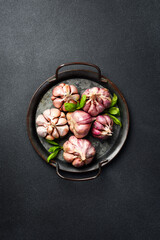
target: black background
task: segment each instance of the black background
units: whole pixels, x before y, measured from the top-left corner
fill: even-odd
[[[159,107],[160,85],[160,72],[159,68],[160,60],[160,2],[155,0],[132,1],[110,0],[89,0],[65,0],[44,1],[40,0],[16,1],[0,0],[1,9],[0,18],[1,27],[0,50],[0,69],[1,127],[1,177],[2,183],[1,200],[2,204],[1,231],[3,240],[68,239],[80,240],[84,239],[135,240],[160,239],[160,147],[159,143],[160,131],[159,123],[160,111]],[[55,73],[55,69],[61,64],[74,61],[83,61],[96,64],[101,68],[103,75],[107,76],[117,85],[124,95],[128,104],[131,122],[128,138],[124,147],[115,159],[108,166],[103,168],[102,174],[95,180],[87,182],[71,182],[60,179],[53,168],[48,166],[36,153],[29,142],[26,127],[26,117],[28,105],[34,92],[42,82]]]

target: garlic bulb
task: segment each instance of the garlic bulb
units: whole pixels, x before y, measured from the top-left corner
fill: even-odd
[[[100,113],[104,111],[104,109],[109,108],[111,103],[111,97],[108,89],[104,88],[93,87],[93,88],[85,90],[85,92],[81,95],[86,95],[86,103],[83,109],[83,110],[87,112],[92,116],[96,116]]]
[[[76,110],[75,112],[71,113],[67,113],[67,117],[69,125],[70,125],[70,129],[74,134],[77,138],[81,138],[85,137],[88,133],[91,127],[92,121],[92,117],[87,113],[81,110]]]
[[[74,85],[70,85],[63,83],[61,83],[61,84],[55,87],[52,92],[53,96],[51,98],[52,102],[53,100],[53,105],[61,110],[66,111],[64,105],[64,103],[72,103],[76,104],[80,97],[80,96],[77,89]]]
[[[91,131],[93,136],[101,139],[106,139],[110,136],[112,136],[113,122],[113,121],[109,116],[105,115],[100,115],[98,116],[97,116],[94,123],[93,124],[92,129]]]
[[[85,139],[78,139],[74,136],[71,136],[68,141],[65,142],[63,146],[63,150],[64,150],[63,156],[66,161],[70,163],[75,167],[81,167],[84,165],[88,165],[92,161],[94,157],[96,152],[95,148],[91,145],[90,141],[89,141]]]
[[[68,133],[69,129],[68,125],[67,124],[67,120],[64,113],[59,110],[60,109],[53,108],[52,109],[48,109],[43,112],[43,114],[41,114],[37,117],[36,122],[37,126],[38,124],[37,131],[38,135],[45,138],[49,140],[53,140],[56,138],[62,137],[66,135]]]

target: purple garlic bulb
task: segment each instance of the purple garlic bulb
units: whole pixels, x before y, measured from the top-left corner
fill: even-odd
[[[108,89],[104,88],[93,87],[93,88],[85,90],[85,92],[81,95],[86,95],[86,103],[83,109],[86,113],[87,112],[92,116],[96,116],[100,113],[104,111],[104,109],[109,108],[111,103],[111,97],[110,93]]]
[[[60,109],[53,108],[52,109],[48,109],[43,112],[43,114],[41,114],[37,117],[36,121],[37,127],[37,134],[40,136],[45,138],[49,140],[54,140],[55,138],[64,137],[69,131],[69,127],[67,124],[67,120],[64,113],[59,110]]]
[[[68,141],[65,142],[63,146],[64,153],[63,154],[64,159],[69,163],[73,163],[71,164],[75,167],[82,167],[83,165],[87,165],[92,162],[96,152],[95,148],[92,146],[91,142],[85,139],[78,139],[74,136],[71,136]]]
[[[93,120],[91,116],[87,113],[81,110],[76,110],[75,112],[71,113],[67,113],[67,117],[68,123],[70,127],[71,132],[72,131],[76,138],[81,138],[85,137],[88,133],[91,127],[92,122]]]
[[[98,117],[97,115],[95,122],[93,124],[92,129],[91,131],[93,136],[100,139],[106,139],[110,136],[112,136],[113,122],[113,121],[109,116],[105,115],[99,115]]]

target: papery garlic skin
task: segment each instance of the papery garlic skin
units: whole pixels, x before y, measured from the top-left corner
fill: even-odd
[[[52,94],[51,100],[53,101],[53,105],[57,108],[61,110],[66,111],[64,105],[64,103],[72,103],[76,104],[79,99],[80,99],[80,94],[79,96],[77,88],[73,85],[70,85],[63,83],[61,83],[61,84],[55,87],[52,92],[53,96]]]
[[[67,113],[67,117],[68,123],[70,127],[70,129],[77,138],[81,138],[85,137],[88,133],[91,127],[92,122],[93,120],[91,116],[87,113],[81,110],[76,110],[75,112],[71,113]]]
[[[113,127],[113,121],[109,116],[105,115],[100,115],[98,116],[97,116],[94,123],[93,123],[91,131],[94,138],[95,137],[101,139],[106,139],[110,136],[112,136],[113,132],[112,133]]]
[[[92,116],[96,116],[100,113],[104,111],[104,109],[109,108],[111,103],[111,97],[110,93],[108,89],[104,88],[93,87],[93,88],[85,90],[85,92],[81,95],[86,95],[86,103],[83,109],[83,110],[87,112]]]
[[[36,122],[37,126],[38,124],[37,130],[37,134],[40,136],[49,140],[53,140],[56,138],[63,137],[67,134],[69,130],[69,126],[67,124],[67,120],[64,113],[59,110],[60,109],[53,108],[52,109],[48,109],[43,112],[43,114],[41,114],[37,117]]]
[[[71,136],[68,141],[65,142],[63,146],[63,151],[64,149],[63,156],[64,158],[67,162],[72,163],[73,166],[76,167],[81,167],[90,163],[91,163],[94,157],[96,152],[95,148],[91,145],[90,141],[89,141],[85,139],[78,139],[74,136]]]

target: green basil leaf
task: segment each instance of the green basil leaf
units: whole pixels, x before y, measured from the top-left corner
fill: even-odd
[[[115,107],[112,107],[108,109],[108,111],[110,114],[120,116],[120,112],[119,108]]]
[[[116,105],[118,98],[116,94],[114,92],[113,97],[114,98],[112,98],[110,107],[112,107]]]
[[[71,103],[64,103],[65,109],[66,111],[71,112],[75,111],[77,107],[77,104]]]
[[[52,140],[50,140],[46,139],[46,141],[50,144],[57,146],[59,146],[59,144]]]
[[[86,102],[86,95],[83,95],[81,98],[79,106],[76,108],[79,109],[83,108]]]
[[[49,149],[48,151],[50,152],[53,152],[58,149],[62,149],[61,148],[60,146],[54,146],[50,148]]]
[[[76,108],[78,109],[80,105],[80,103],[81,102],[77,101],[77,105]]]
[[[48,164],[50,160],[54,159],[57,155],[59,153],[60,149],[58,149],[56,150],[48,156],[47,160]]]
[[[120,120],[114,116],[110,114],[106,113],[106,115],[108,115],[114,122],[115,123],[118,125],[120,125],[121,128],[122,126],[122,124]]]

